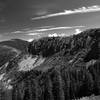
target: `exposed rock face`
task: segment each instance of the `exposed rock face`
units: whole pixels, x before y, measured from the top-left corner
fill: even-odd
[[[39,40],[36,40],[30,43],[29,48],[28,47],[29,54],[22,53],[20,55],[3,65],[0,70],[0,100],[67,100],[78,99],[83,97],[90,96],[93,94],[96,95],[100,95],[100,43],[100,29],[91,29],[93,30],[88,30],[81,33],[77,35],[70,37],[63,38],[59,37],[47,38],[43,38]]]

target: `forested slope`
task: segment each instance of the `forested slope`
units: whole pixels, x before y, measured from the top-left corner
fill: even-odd
[[[0,71],[0,85],[1,89],[0,94],[1,98],[0,100],[68,100],[77,99],[93,95],[100,95],[100,43],[100,29],[91,29],[83,32],[77,35],[75,35],[68,37],[47,37],[37,40],[35,40],[29,44],[28,49],[28,54],[24,54],[24,53],[21,54],[17,57],[3,66],[2,67]]]

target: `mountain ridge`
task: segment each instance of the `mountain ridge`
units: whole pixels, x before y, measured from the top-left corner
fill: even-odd
[[[65,38],[59,37],[46,37],[38,40],[34,40],[29,44],[28,49],[28,54],[22,53],[10,61],[5,64],[0,70],[0,81],[1,93],[4,92],[3,97],[1,97],[1,100],[7,100],[7,97],[9,98],[8,100],[60,100],[68,100],[77,99],[88,96],[95,95],[100,95],[100,55],[100,44],[100,29],[92,29],[79,33],[81,34],[70,36],[72,37],[63,37]],[[19,70],[19,68],[24,68],[24,66],[28,68],[28,70]]]
[[[18,39],[11,39],[13,40],[4,41],[0,42],[0,66],[1,66],[7,62],[8,61],[12,59],[18,55],[22,52],[27,52],[27,50],[28,42]]]

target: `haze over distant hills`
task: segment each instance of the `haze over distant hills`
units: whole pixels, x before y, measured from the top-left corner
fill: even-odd
[[[19,55],[21,52],[27,52],[27,50],[28,42],[23,40],[17,39],[13,39],[11,40],[0,42],[0,66],[4,64],[8,61]]]

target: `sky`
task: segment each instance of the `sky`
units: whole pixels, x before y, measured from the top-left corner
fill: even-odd
[[[3,41],[8,39],[17,38],[31,41],[31,40],[47,36],[51,37],[52,36],[68,36],[73,34],[77,34],[84,30],[91,28],[100,28],[100,0],[0,0],[0,41]]]

